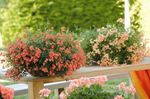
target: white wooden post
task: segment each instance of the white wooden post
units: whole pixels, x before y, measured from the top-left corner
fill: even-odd
[[[129,0],[125,0],[125,4],[124,8],[125,6],[124,11],[124,16],[125,22],[124,20],[125,24],[124,22],[125,25],[125,28],[127,32],[130,32],[130,13],[129,9],[130,5]]]

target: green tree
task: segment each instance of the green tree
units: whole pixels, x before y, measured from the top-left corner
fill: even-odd
[[[80,27],[84,29],[88,29],[91,27],[96,27],[98,28],[106,25],[107,24],[111,24],[115,22],[119,17],[123,17],[123,0],[9,0],[6,8],[1,9],[0,14],[1,12],[0,18],[2,21],[2,23],[0,27],[0,31],[2,32],[3,36],[3,40],[4,44],[5,44],[14,40],[14,38],[19,37],[17,36],[22,36],[22,32],[27,29],[28,29],[33,32],[39,30],[37,29],[44,30],[52,26],[57,28],[58,27],[65,26],[70,28],[70,30],[74,30],[76,27]]]

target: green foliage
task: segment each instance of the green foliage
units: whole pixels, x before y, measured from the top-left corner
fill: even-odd
[[[36,31],[39,29],[44,30],[52,26],[57,28],[58,27],[65,26],[70,28],[70,30],[74,30],[76,27],[80,27],[84,29],[88,29],[91,27],[101,27],[107,24],[107,23],[111,24],[115,22],[118,18],[119,17],[123,17],[123,0],[87,0],[43,0],[45,1],[39,0],[9,0],[7,8],[1,9],[1,13],[0,17],[3,21],[2,25],[0,26],[0,30],[3,34],[3,40],[4,44],[5,44],[14,40],[14,38],[19,37],[17,36],[22,36],[22,32],[27,29],[31,30],[32,31]]]
[[[78,39],[80,39],[82,48],[83,48],[85,53],[87,53],[91,51],[92,51],[92,44],[91,46],[90,40],[95,39],[96,39],[96,38],[100,33],[95,30],[95,29],[91,30],[86,30],[81,32]]]
[[[5,7],[7,3],[7,0],[0,0],[0,8]]]
[[[131,5],[130,7],[131,19],[131,28],[135,30],[136,31],[141,31],[142,26],[141,25],[141,1],[139,0],[132,0],[130,1]]]
[[[91,50],[92,52],[92,43],[91,45],[90,41],[95,39],[99,36],[98,35],[104,34],[104,35],[113,28],[114,28],[114,27],[118,29],[118,31],[121,31],[119,32],[124,31],[125,31],[123,26],[121,25],[123,24],[117,24],[115,25],[108,25],[105,27],[100,28],[96,30],[97,29],[93,29],[80,31],[80,33],[78,37],[79,40],[80,38],[81,44],[81,45],[83,48],[86,54],[90,52]],[[118,28],[119,27],[121,28]]]
[[[115,87],[117,86],[111,85],[105,85],[101,86],[97,84],[94,84],[89,87],[78,87],[76,90],[69,94],[70,95],[66,98],[69,99],[114,99],[114,97],[116,97],[117,95],[121,95],[125,98],[123,99],[131,99],[132,95],[130,94],[126,94],[128,93],[123,92],[123,89],[122,91],[117,88]]]
[[[0,93],[0,99],[3,99],[2,95]]]
[[[93,86],[92,84],[89,88],[87,87],[80,87],[78,88],[67,97],[67,99],[114,99],[114,98],[117,94],[112,90],[104,90],[104,88],[102,88],[102,86],[95,84]]]

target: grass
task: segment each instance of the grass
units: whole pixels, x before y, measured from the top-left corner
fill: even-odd
[[[122,78],[120,79],[116,79],[108,81],[106,84],[117,85],[121,83],[122,82],[126,82],[127,85],[129,85],[129,78]]]
[[[28,95],[26,93],[25,95],[15,96],[15,98],[13,99],[28,99]]]
[[[13,82],[8,81],[4,80],[1,80],[0,78],[0,83],[5,86],[10,85],[15,83]]]

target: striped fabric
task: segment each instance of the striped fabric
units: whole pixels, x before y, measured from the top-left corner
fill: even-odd
[[[140,95],[142,99],[150,99],[150,70],[143,70],[141,71],[132,72],[131,74],[131,77],[134,85],[136,89],[138,94]]]

